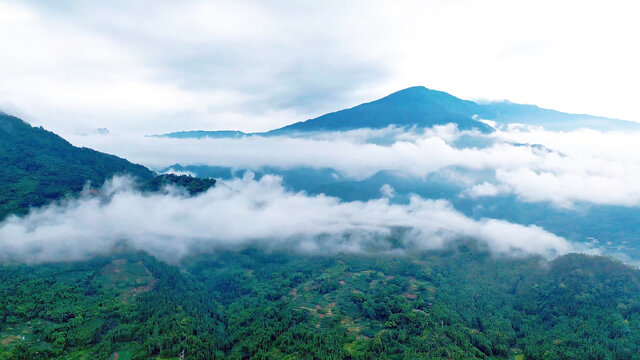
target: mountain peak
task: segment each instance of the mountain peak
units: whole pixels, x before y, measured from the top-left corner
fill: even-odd
[[[303,122],[296,123],[274,131],[271,133],[280,133],[292,131],[341,131],[362,128],[384,128],[391,125],[414,127],[429,127],[454,123],[462,130],[470,130],[474,129],[486,132],[492,131],[491,127],[474,119],[473,115],[477,114],[479,105],[473,102],[460,99],[445,92],[429,89],[423,86],[414,86],[393,93],[380,99],[351,108],[331,113]]]
[[[428,93],[434,91],[436,91],[421,85],[416,85],[418,86],[413,86],[403,89],[397,91],[389,95],[389,96],[397,94],[413,94]]]
[[[451,109],[461,108],[461,106],[465,108],[465,114],[468,115],[468,111],[476,110],[479,105],[471,101],[463,100],[443,91],[435,90],[422,86],[415,86],[397,91],[376,101],[388,101],[392,100],[396,101],[413,102],[419,102],[429,104],[432,106],[436,105],[441,106],[445,106]]]
[[[392,93],[389,96],[397,94],[431,94],[438,93],[450,95],[445,92],[428,88],[424,86],[420,85],[415,85],[417,86],[411,86],[404,89],[399,90]]]

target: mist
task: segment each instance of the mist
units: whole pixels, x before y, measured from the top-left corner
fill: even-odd
[[[364,129],[345,132],[330,132],[291,136],[277,136],[273,137],[253,136],[235,139],[184,139],[109,135],[77,136],[72,138],[73,143],[79,145],[91,145],[102,151],[113,153],[159,170],[174,164],[219,166],[258,170],[263,167],[289,169],[297,167],[330,168],[346,177],[358,180],[367,178],[380,171],[390,171],[407,176],[420,178],[455,167],[459,169],[489,171],[493,175],[491,180],[468,178],[463,196],[494,196],[502,194],[514,194],[526,202],[551,202],[560,207],[569,208],[579,202],[607,205],[640,206],[640,145],[637,141],[638,133],[605,132],[583,129],[567,132],[548,131],[540,128],[512,126],[487,134],[457,130],[453,124],[426,130],[404,129],[392,127],[379,130]]]
[[[207,192],[191,197],[178,189],[169,187],[161,193],[144,194],[134,189],[131,178],[117,177],[107,182],[99,196],[85,194],[80,198],[36,209],[23,217],[12,216],[0,225],[0,261],[30,263],[76,261],[107,253],[120,246],[145,251],[165,261],[176,262],[191,255],[255,245],[270,249],[284,249],[313,254],[360,253],[402,253],[408,250],[439,249],[459,239],[477,239],[496,255],[519,256],[537,254],[549,257],[577,250],[575,245],[537,226],[524,226],[494,219],[473,220],[456,211],[449,202],[442,200],[426,200],[415,196],[405,205],[391,204],[386,196],[365,202],[343,202],[336,198],[321,195],[315,196],[287,191],[283,186],[281,178],[267,175],[256,181],[250,174],[243,178],[220,182]]]

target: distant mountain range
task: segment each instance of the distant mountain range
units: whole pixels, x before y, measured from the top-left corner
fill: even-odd
[[[236,248],[233,240],[218,246],[178,241],[183,248],[202,253],[169,265],[127,244],[136,236],[135,246],[159,247],[173,238],[163,238],[163,231],[118,235],[118,245],[112,250],[102,238],[83,237],[82,242],[93,242],[97,256],[85,261],[61,262],[78,253],[70,241],[43,247],[24,246],[19,229],[37,232],[40,242],[59,240],[47,234],[75,226],[62,212],[55,220],[0,223],[12,236],[0,238],[1,249],[9,249],[9,255],[0,256],[0,359],[208,359],[215,358],[364,359],[445,358],[470,359],[636,359],[640,349],[640,271],[608,257],[569,253],[549,261],[539,256],[492,256],[483,242],[463,238],[442,249],[429,249],[419,242],[406,246],[400,236],[407,230],[396,227],[384,238],[374,235],[371,241],[382,244],[383,253],[354,252],[340,243],[367,235],[346,233],[334,240],[331,233],[318,237],[319,248],[307,247],[303,253],[284,250],[296,239],[284,232],[280,240],[248,241]],[[476,220],[501,219],[524,225],[534,224],[572,240],[602,241],[613,254],[621,252],[629,259],[639,259],[639,208],[591,206],[563,210],[546,203],[527,203],[510,194],[477,199],[459,196],[466,186],[436,172],[425,178],[404,177],[385,170],[363,180],[350,179],[331,168],[262,169],[254,175],[279,174],[289,189],[312,195],[325,194],[347,201],[376,199],[385,196],[397,203],[407,203],[411,195],[448,200],[457,210]],[[74,146],[57,135],[0,112],[0,221],[9,214],[25,215],[31,208],[70,196],[88,185],[99,186],[112,175],[123,173],[138,177],[141,192],[163,191],[166,185],[178,185],[192,195],[209,189],[217,181],[169,174],[159,176],[145,167],[118,157]],[[493,131],[465,113],[474,103],[462,101],[449,118],[430,117],[431,109],[445,109],[451,98],[441,94],[443,102],[403,109],[402,94],[278,130],[283,132],[354,128],[366,122],[381,127],[393,115],[401,125],[413,125],[410,114],[423,113],[422,126],[452,121],[462,128]],[[225,179],[245,174],[249,169],[175,164],[172,170]],[[243,226],[251,221],[268,222],[275,218],[260,216],[261,202],[250,199],[257,217],[240,218],[232,205],[228,208],[236,218],[228,227]],[[53,250],[54,263],[26,264],[10,255],[15,249],[38,261],[37,254]],[[178,218],[193,216],[172,210],[173,199],[157,197],[154,204]],[[481,182],[493,174],[449,168]],[[184,235],[202,239],[218,235],[195,228]],[[147,227],[168,228],[149,213]],[[338,246],[344,253],[331,254],[320,250]],[[202,210],[198,216],[207,219],[220,215]],[[134,220],[120,215],[124,230]],[[237,132],[222,132],[218,136],[245,136]],[[441,221],[439,216],[424,219],[426,224]],[[413,88],[416,98],[427,89]],[[495,118],[508,117],[509,111],[497,113]],[[193,201],[196,211],[203,201]],[[392,187],[391,195],[380,190]],[[538,108],[528,108],[533,117]],[[298,193],[296,202],[307,195]],[[443,238],[448,237],[445,221]],[[319,213],[318,222],[327,221]]]
[[[379,129],[391,126],[426,128],[453,123],[461,130],[478,130],[486,133],[495,130],[481,120],[490,120],[498,125],[517,123],[544,127],[544,129],[566,131],[581,128],[589,128],[597,130],[640,130],[640,123],[581,114],[572,114],[541,108],[534,105],[517,104],[506,101],[499,102],[479,103],[458,98],[445,92],[430,89],[420,86],[416,86],[399,91],[378,100],[335,112],[266,132],[258,133],[246,133],[231,130],[217,131],[207,131],[203,130],[174,132],[157,136],[177,138],[236,138],[251,135],[269,136],[322,131],[345,131],[363,128]]]

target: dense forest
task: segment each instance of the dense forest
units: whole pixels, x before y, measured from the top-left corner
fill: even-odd
[[[214,186],[216,182],[216,179],[210,178],[199,178],[186,175],[162,174],[147,180],[141,180],[138,185],[140,190],[144,192],[156,192],[160,191],[167,186],[172,186],[182,188],[191,195],[194,195],[205,191]]]
[[[0,359],[172,359],[183,355],[185,359],[627,359],[640,359],[640,271],[608,258],[571,254],[549,261],[539,258],[513,259],[492,257],[472,241],[448,249],[398,257],[344,255],[335,257],[307,256],[249,248],[238,252],[221,252],[190,259],[179,265],[168,265],[142,253],[124,253],[81,263],[31,266],[6,264],[0,273]]]

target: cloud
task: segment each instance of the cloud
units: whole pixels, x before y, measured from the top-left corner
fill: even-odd
[[[348,41],[326,31],[327,25],[335,31],[348,25],[351,20],[346,13],[330,21],[318,20],[332,12],[331,8],[319,5],[269,6],[256,2],[219,1],[214,3],[202,1],[186,1],[179,4],[161,1],[135,5],[125,2],[105,4],[68,4],[62,9],[47,4],[9,1],[0,3],[0,41],[11,50],[0,61],[0,97],[28,120],[66,135],[101,127],[130,132],[171,131],[195,128],[237,128],[245,130],[266,130],[306,118],[323,109],[342,105],[351,93],[385,75],[382,65],[358,54]],[[328,49],[333,56],[325,56]]]
[[[586,175],[568,172],[558,173],[547,171],[541,171],[537,172],[526,168],[521,168],[514,171],[506,171],[498,170],[496,174],[497,180],[506,187],[508,192],[518,194],[524,201],[552,201],[563,207],[572,207],[575,202],[585,202],[606,205],[640,206],[640,186],[632,177],[618,178],[613,176],[593,175]]]
[[[244,179],[222,182],[205,193],[190,198],[170,187],[165,193],[145,195],[133,190],[129,178],[115,178],[106,184],[101,197],[90,196],[34,210],[23,218],[11,217],[0,225],[0,261],[39,262],[74,261],[105,253],[122,244],[146,251],[165,260],[174,261],[196,253],[255,244],[269,248],[282,247],[299,251],[328,254],[342,252],[391,251],[391,238],[402,244],[402,248],[429,249],[440,248],[458,239],[474,238],[486,244],[493,253],[515,255],[539,254],[550,256],[576,250],[571,243],[536,226],[523,226],[493,219],[473,220],[456,211],[446,200],[426,200],[414,196],[407,205],[393,205],[385,198],[362,202],[342,202],[335,198],[322,195],[313,196],[285,191],[279,177],[265,176],[258,181],[247,175]]]
[[[527,129],[498,132],[494,135],[502,141],[517,143],[542,144],[546,150],[539,151],[539,159],[526,166],[511,169],[501,168],[496,169],[496,177],[502,191],[516,194],[526,201],[552,201],[561,206],[570,207],[576,202],[586,202],[598,204],[633,206],[640,206],[640,184],[637,180],[640,176],[640,132],[606,132],[584,129],[568,132],[556,132],[532,128]]]
[[[205,165],[258,170],[264,167],[287,169],[299,167],[331,168],[345,177],[357,180],[365,179],[381,171],[388,171],[414,178],[424,178],[430,174],[439,173],[467,189],[460,195],[473,197],[515,193],[521,200],[531,202],[548,201],[567,209],[580,202],[608,205],[640,206],[640,148],[639,133],[603,132],[592,130],[579,130],[568,132],[556,132],[524,127],[510,128],[490,134],[457,131],[454,126],[448,125],[422,131],[409,130],[393,127],[377,130],[363,129],[341,133],[333,132],[317,133],[292,137],[286,136],[268,137],[256,136],[234,139],[180,139],[122,136],[80,136],[70,138],[74,144],[94,147],[102,151],[116,154],[157,169],[161,169],[177,163],[184,165]],[[457,144],[462,138],[484,138],[482,147],[462,147]]]
[[[196,174],[193,173],[189,171],[184,171],[176,170],[172,168],[171,168],[164,170],[163,174],[171,174],[181,176],[185,175],[187,176],[196,177]]]
[[[470,188],[463,192],[463,195],[468,196],[473,198],[477,197],[494,196],[498,195],[500,193],[500,189],[496,186],[486,181],[479,184],[474,185]]]
[[[0,101],[35,123],[67,135],[104,127],[116,132],[150,133],[195,129],[216,129],[265,130],[378,98],[408,86],[421,85],[444,90],[464,98],[508,99],[569,111],[640,120],[640,114],[635,103],[635,88],[640,79],[636,69],[640,53],[632,44],[640,30],[632,3],[627,1],[587,2],[574,0],[561,2],[541,1],[518,5],[508,0],[466,1],[370,1],[366,3],[337,1],[312,2],[208,1],[195,0],[173,1],[48,2],[7,0],[0,2],[0,41],[6,50],[0,60]]]
[[[393,187],[388,184],[381,185],[380,192],[383,197],[391,199],[391,198],[395,197],[396,193]]]
[[[257,169],[264,166],[287,168],[306,166],[317,168],[332,168],[347,176],[359,179],[368,177],[381,170],[397,171],[415,176],[424,176],[449,166],[458,165],[475,169],[498,167],[514,168],[536,160],[535,149],[503,143],[482,149],[472,148],[459,149],[447,142],[459,135],[451,125],[416,134],[403,132],[388,144],[379,144],[368,142],[364,130],[342,133],[315,134],[310,137],[295,137],[283,136],[271,137],[253,136],[236,139],[188,139],[122,136],[78,136],[69,138],[75,145],[88,146],[124,157],[132,161],[156,168],[163,168],[176,163],[185,164],[197,164]],[[371,131],[372,137],[383,137],[384,131],[395,133],[398,129],[390,128],[383,131]]]

